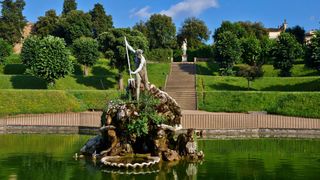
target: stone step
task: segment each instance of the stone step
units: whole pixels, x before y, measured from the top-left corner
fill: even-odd
[[[196,110],[197,105],[196,100],[196,90],[195,83],[196,85],[195,74],[195,67],[194,63],[172,63],[171,66],[171,71],[166,84],[166,92],[175,99],[182,109],[187,110]]]

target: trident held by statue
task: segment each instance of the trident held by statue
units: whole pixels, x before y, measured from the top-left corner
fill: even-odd
[[[145,57],[143,55],[143,51],[140,49],[134,50],[132,46],[131,47],[126,38],[127,37],[124,37],[126,49],[127,58],[129,71],[130,78],[128,80],[128,84],[129,88],[134,89],[135,87],[136,91],[136,98],[137,102],[139,99],[141,82],[143,84],[145,89],[149,90],[149,83],[147,74],[146,61]],[[135,53],[135,63],[136,69],[137,70],[133,71],[131,69],[129,51],[129,50],[134,53]],[[136,78],[134,79],[133,80],[132,75],[136,75]]]

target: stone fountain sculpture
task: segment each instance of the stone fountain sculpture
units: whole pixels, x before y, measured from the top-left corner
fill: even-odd
[[[109,102],[101,117],[101,126],[100,130],[101,134],[89,140],[80,151],[85,155],[89,155],[100,159],[102,163],[108,166],[119,167],[142,167],[152,165],[162,160],[167,161],[177,161],[181,159],[186,159],[194,161],[203,159],[204,155],[202,151],[197,151],[197,147],[194,138],[194,132],[191,128],[185,133],[178,133],[182,129],[181,122],[182,115],[180,105],[169,95],[152,84],[148,80],[146,66],[146,61],[141,50],[134,50],[125,39],[125,43],[127,50],[129,70],[131,77],[128,82],[127,97]],[[131,72],[128,49],[135,54],[135,61],[137,69]],[[132,74],[136,75],[136,79],[132,79]]]

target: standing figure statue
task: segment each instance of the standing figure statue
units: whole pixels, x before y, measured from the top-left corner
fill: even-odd
[[[130,63],[129,61],[129,66],[130,76],[132,75],[130,74],[136,75],[135,82],[136,95],[136,99],[137,101],[139,100],[141,84],[142,84],[144,89],[147,90],[149,90],[150,89],[149,84],[147,73],[147,65],[145,57],[143,55],[143,50],[140,49],[134,50],[132,46],[130,46],[128,42],[125,39],[126,47],[127,49],[134,53],[135,53],[135,58],[134,63],[135,61],[135,66],[136,70],[131,72]]]
[[[183,52],[182,58],[182,62],[186,62],[187,60],[187,39],[184,39],[183,43],[181,47]]]

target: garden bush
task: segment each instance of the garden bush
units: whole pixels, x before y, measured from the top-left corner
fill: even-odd
[[[196,49],[191,49],[187,50],[188,60],[189,61],[194,61],[195,56],[196,57],[199,58],[207,58],[212,59],[213,57],[213,50],[212,46],[208,45],[204,45],[206,46],[201,46],[200,48]]]
[[[69,52],[66,47],[66,45],[63,39],[57,37],[49,36],[42,38],[42,39],[38,37],[34,36],[25,40],[22,50],[21,55],[22,62],[26,65],[28,72],[32,74],[45,80],[50,85],[54,84],[56,80],[69,74],[73,71],[73,65],[69,58]]]
[[[173,58],[173,50],[169,49],[153,49],[151,50],[146,52],[145,55],[147,60],[154,62],[171,62],[171,58]]]
[[[73,49],[73,53],[76,58],[78,63],[84,66],[84,75],[86,75],[86,77],[89,73],[88,67],[92,67],[97,61],[99,57],[99,49],[98,51],[99,45],[97,41],[97,40],[90,38],[86,37],[82,37],[80,38],[75,40],[72,47]]]
[[[5,58],[9,56],[10,56],[10,55],[12,52],[12,46],[7,42],[1,38],[0,39],[0,64],[6,63],[5,62]]]

